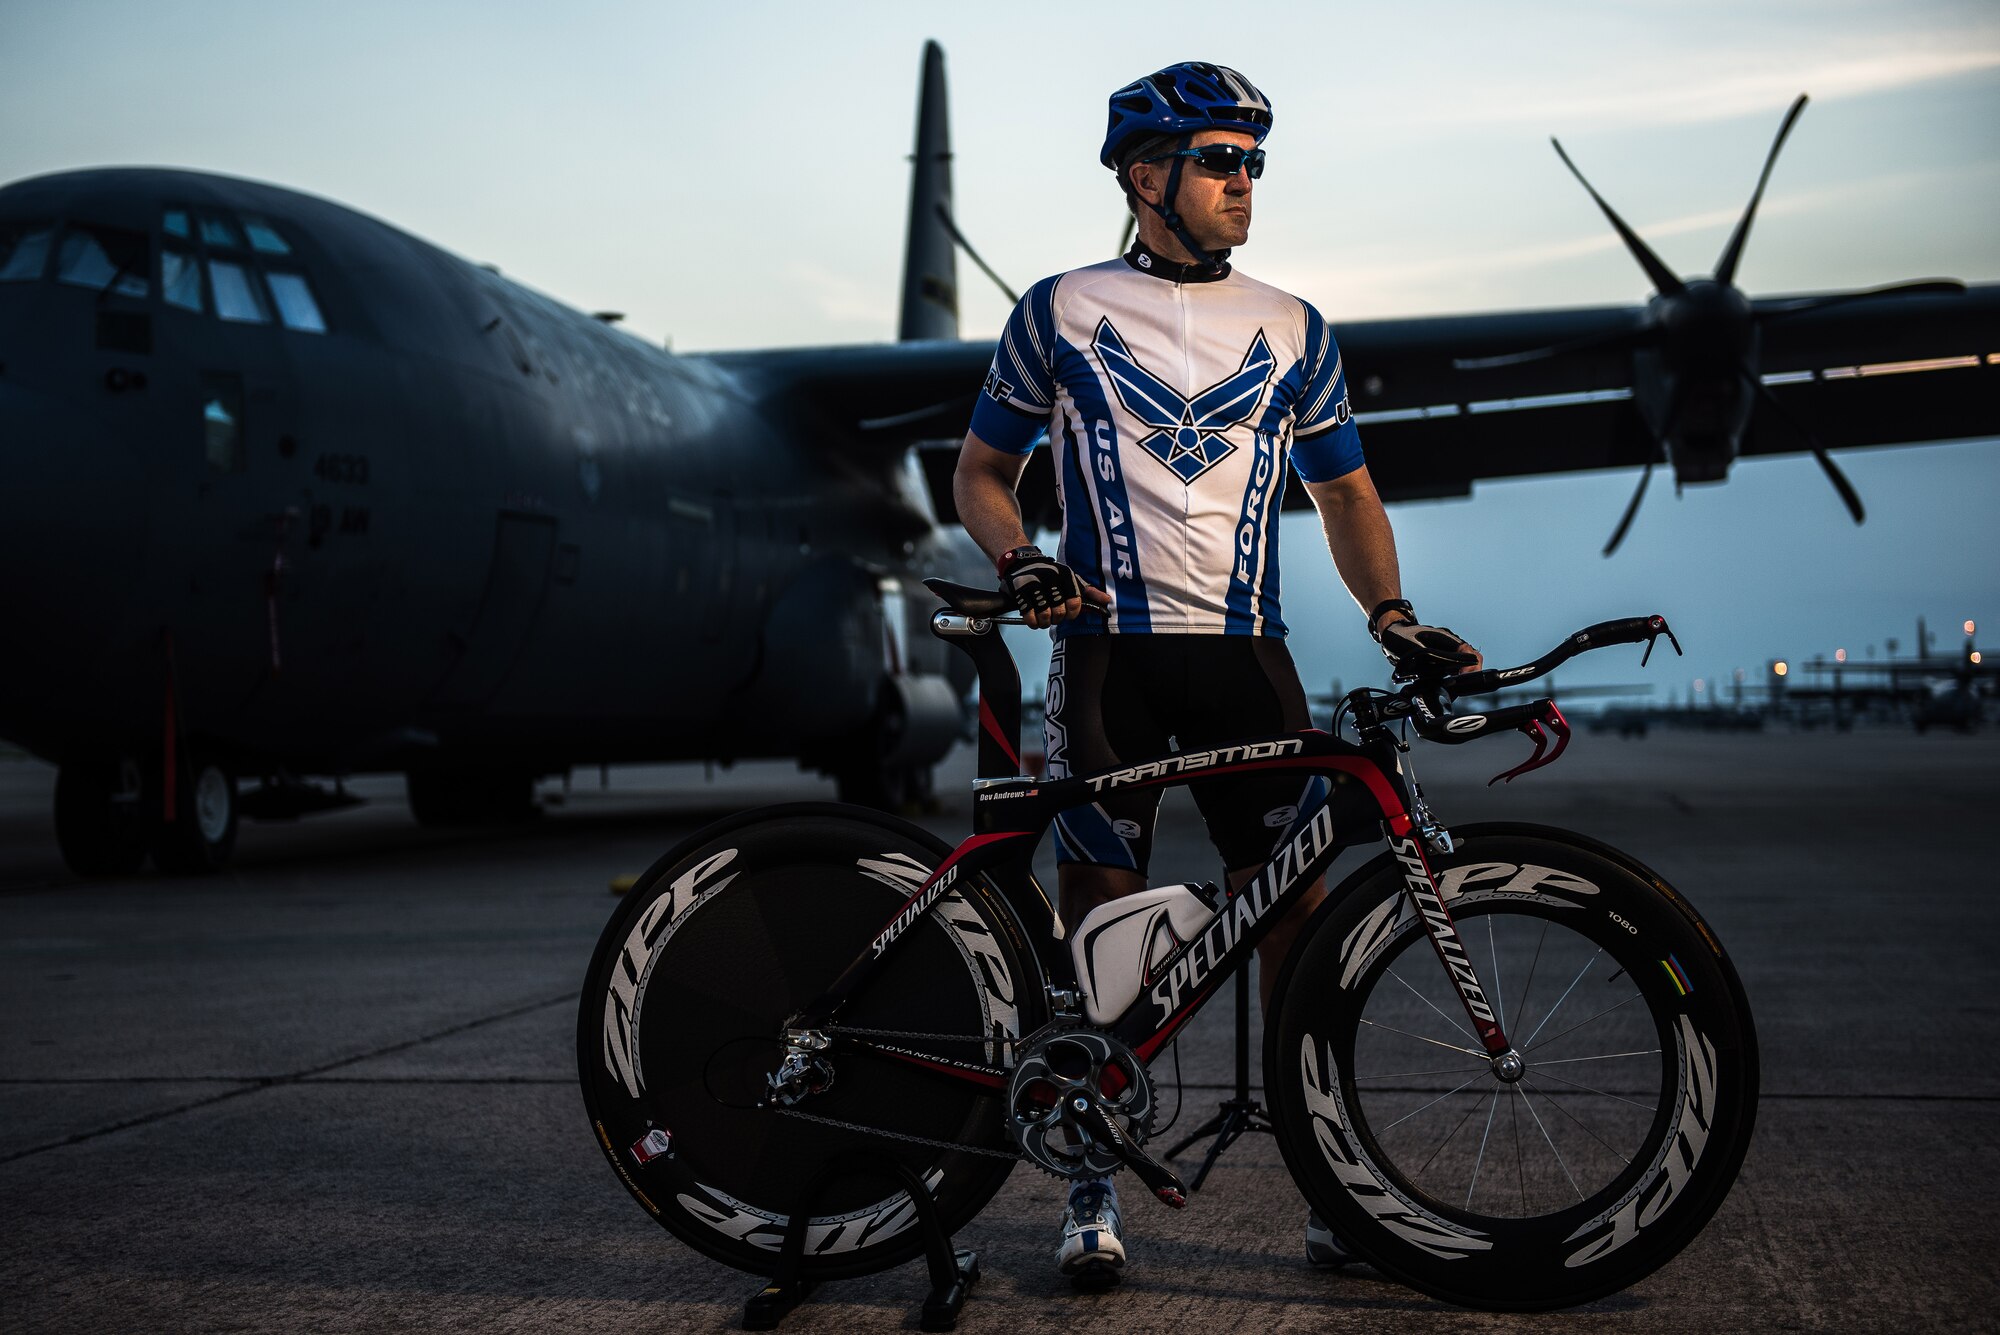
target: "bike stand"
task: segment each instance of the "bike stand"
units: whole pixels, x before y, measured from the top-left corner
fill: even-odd
[[[1210,1136],[1216,1137],[1198,1170],[1188,1180],[1187,1186],[1190,1193],[1199,1189],[1222,1152],[1247,1132],[1276,1133],[1259,1100],[1252,1098],[1249,1091],[1248,1044],[1249,970],[1241,967],[1235,975],[1235,1085],[1233,1097],[1223,1100],[1216,1114],[1167,1150],[1164,1157],[1171,1159],[1195,1143]]]
[[[907,1194],[916,1212],[916,1226],[922,1233],[932,1287],[921,1308],[920,1329],[927,1332],[952,1332],[971,1288],[981,1275],[976,1252],[953,1249],[951,1238],[943,1230],[936,1205],[921,1179],[905,1164],[866,1152],[837,1157],[820,1170],[808,1183],[790,1217],[772,1280],[746,1302],[741,1329],[760,1332],[776,1329],[786,1315],[810,1296],[819,1282],[802,1276],[806,1237],[814,1207],[831,1181],[864,1173],[889,1178]]]

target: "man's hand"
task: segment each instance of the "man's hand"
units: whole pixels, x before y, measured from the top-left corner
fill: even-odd
[[[1081,616],[1085,599],[1099,606],[1109,606],[1112,600],[1106,592],[1081,582],[1071,570],[1033,546],[1023,546],[1004,553],[996,564],[1003,585],[1011,595],[1029,625],[1038,629]]]
[[[1477,671],[1483,662],[1481,655],[1452,630],[1420,624],[1411,617],[1383,624],[1378,633],[1379,642],[1398,680],[1410,680],[1422,676],[1437,676]]]

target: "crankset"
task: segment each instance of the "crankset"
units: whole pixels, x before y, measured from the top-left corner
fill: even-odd
[[[1101,1030],[1063,1025],[1023,1041],[1008,1088],[1009,1125],[1025,1156],[1053,1175],[1072,1180],[1102,1176],[1126,1165],[1165,1203],[1177,1209],[1185,1204],[1185,1190],[1176,1175],[1145,1152],[1141,1145],[1149,1132],[1154,1103],[1152,1082],[1144,1064],[1118,1038]]]

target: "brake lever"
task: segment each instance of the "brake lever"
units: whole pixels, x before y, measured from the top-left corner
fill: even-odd
[[[1668,638],[1677,656],[1684,656],[1684,652],[1673,632],[1663,616],[1653,615],[1649,620],[1646,648],[1642,656],[1641,667],[1646,666],[1659,636],[1663,634]]]
[[[1565,751],[1572,734],[1569,725],[1553,701],[1548,701],[1544,718],[1528,720],[1516,730],[1534,741],[1535,749],[1529,758],[1521,764],[1490,779],[1487,786],[1502,782],[1511,783],[1513,779],[1528,772],[1554,763]],[[1545,753],[1550,733],[1557,739],[1553,748]],[[1542,731],[1544,722],[1548,727],[1548,733]]]

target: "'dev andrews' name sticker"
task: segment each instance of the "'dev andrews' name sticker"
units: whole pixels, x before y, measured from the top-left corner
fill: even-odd
[[[655,1158],[671,1153],[671,1140],[669,1132],[665,1128],[654,1127],[640,1140],[633,1145],[630,1152],[638,1163],[644,1165]]]

